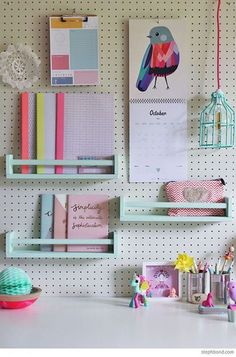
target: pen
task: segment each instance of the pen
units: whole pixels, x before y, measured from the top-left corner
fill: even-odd
[[[228,251],[224,256],[224,262],[222,268],[221,274],[223,274],[225,266],[227,262],[228,261],[232,261],[234,258],[234,246],[230,246],[229,250]]]
[[[205,292],[204,290],[205,294],[208,294],[210,291],[210,274],[209,270],[205,272],[204,274],[204,278]]]
[[[215,265],[215,274],[219,274],[220,272],[221,258],[219,258],[217,263]]]
[[[208,270],[210,273],[210,274],[214,274],[214,273],[213,269],[209,267]]]
[[[230,273],[234,264],[234,260],[233,259],[227,271],[227,273]]]
[[[193,260],[195,261],[193,261],[195,273],[198,273],[198,270],[197,265],[195,259]]]
[[[209,269],[209,264],[206,262],[204,266],[204,272],[207,272]]]
[[[198,273],[203,273],[205,268],[204,267],[203,263],[201,262],[203,261],[199,261],[198,266]]]

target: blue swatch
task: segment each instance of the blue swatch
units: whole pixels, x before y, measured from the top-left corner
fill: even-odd
[[[74,70],[78,70],[82,69],[86,70],[93,69],[98,69],[98,46],[97,29],[92,29],[90,30],[70,30],[70,69]]]
[[[68,85],[73,84],[73,77],[53,77],[52,80],[52,84],[59,85]]]

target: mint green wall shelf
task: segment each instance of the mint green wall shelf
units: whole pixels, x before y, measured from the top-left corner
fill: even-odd
[[[231,199],[225,198],[225,203],[194,203],[178,202],[180,203],[172,202],[154,202],[133,200],[127,200],[122,195],[120,198],[120,221],[149,222],[211,222],[232,221],[232,206]],[[208,208],[225,209],[225,216],[167,216],[167,210],[168,208]],[[142,210],[156,210],[152,213],[139,212]],[[162,210],[166,210],[164,214],[163,213],[159,214],[156,213],[157,209]]]
[[[62,179],[97,180],[103,180],[114,179],[118,178],[118,163],[119,159],[118,155],[113,156],[111,160],[52,160],[30,160],[14,159],[12,155],[6,155],[6,177],[9,179],[25,180],[26,179]],[[35,173],[31,174],[23,174],[15,171],[15,167],[19,167],[24,165],[33,166],[41,165],[48,166],[65,166],[76,167],[80,166],[87,167],[95,166],[108,167],[112,167],[113,173],[109,174],[39,174]]]
[[[7,232],[6,235],[6,257],[9,258],[103,258],[118,257],[119,253],[119,245],[118,236],[115,232],[109,233],[108,239],[81,239],[77,240],[73,239],[20,239],[15,236],[15,232]],[[57,245],[69,245],[85,245],[83,244],[91,245],[96,244],[109,246],[109,251],[104,253],[88,252],[55,252],[53,251],[49,252],[41,251],[39,246],[44,244]]]

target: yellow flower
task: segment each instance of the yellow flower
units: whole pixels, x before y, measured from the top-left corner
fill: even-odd
[[[149,289],[149,283],[147,281],[143,281],[141,285],[140,290],[145,292],[145,291]]]
[[[176,262],[175,263],[175,269],[179,270],[181,272],[189,272],[192,267],[193,267],[194,263],[194,258],[189,256],[185,253],[181,254],[178,254],[178,257]]]

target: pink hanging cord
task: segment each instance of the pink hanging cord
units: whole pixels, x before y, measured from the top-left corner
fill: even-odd
[[[221,87],[220,80],[220,14],[221,0],[218,0],[217,15],[217,85],[219,91]]]

